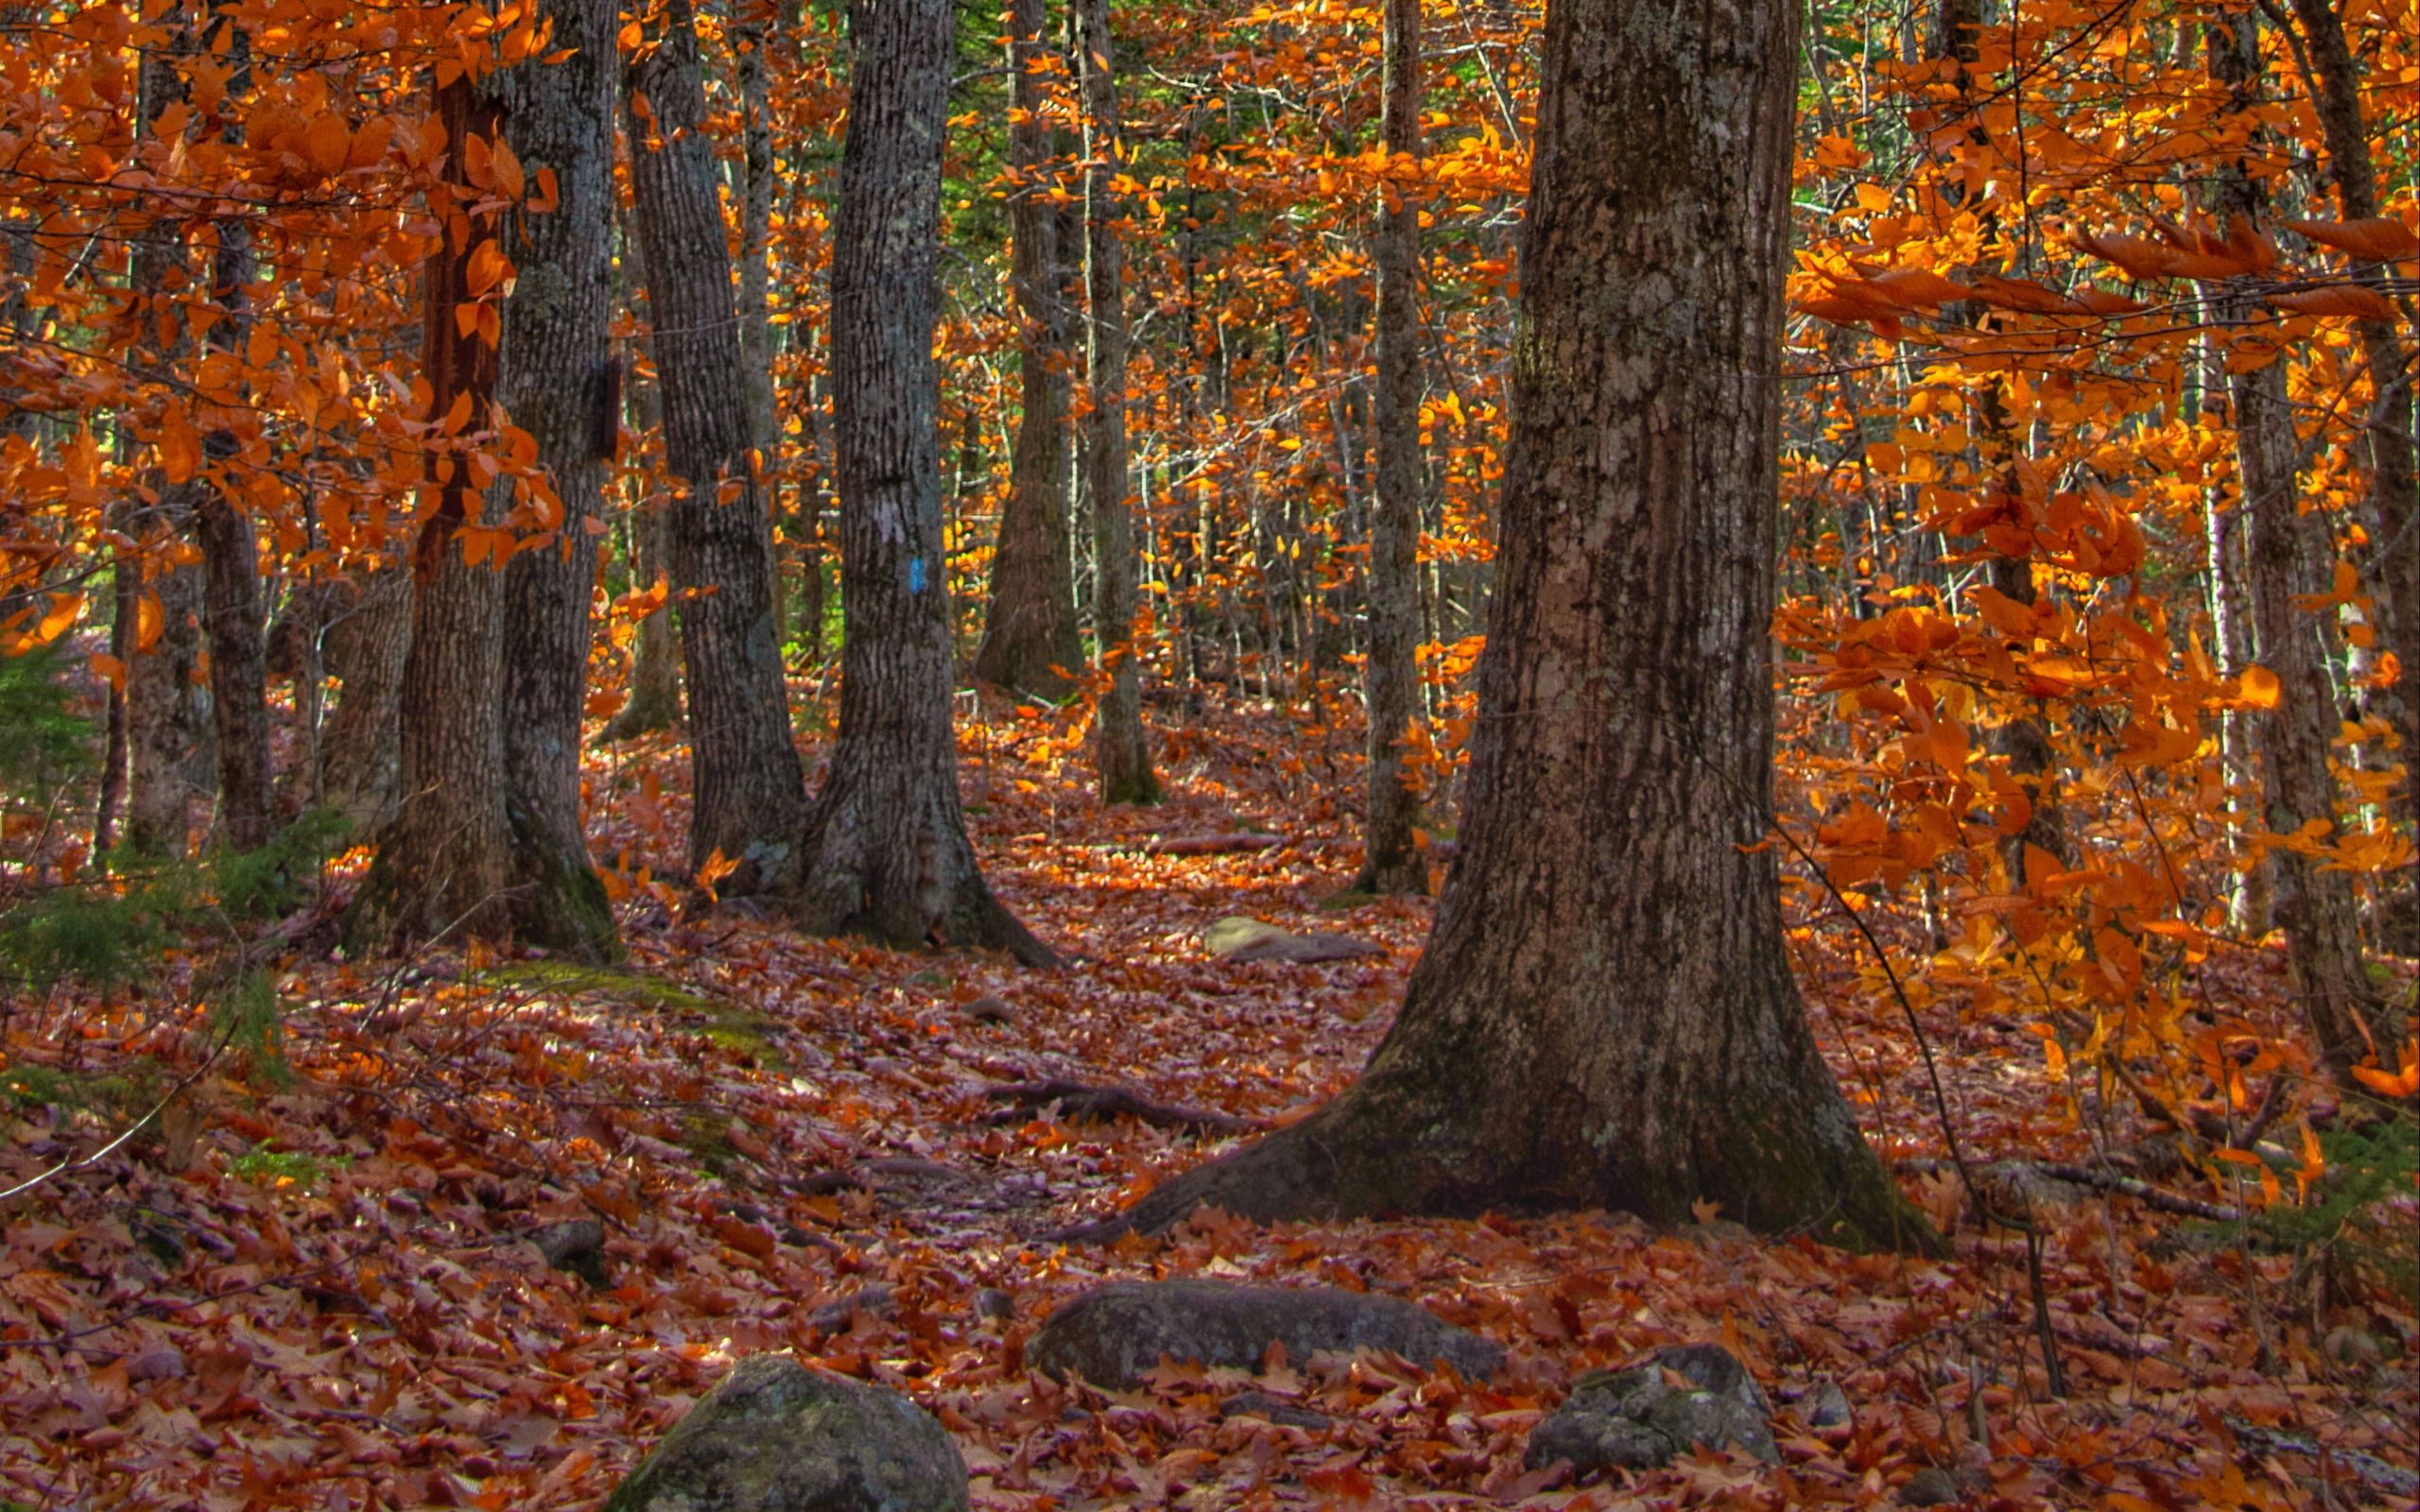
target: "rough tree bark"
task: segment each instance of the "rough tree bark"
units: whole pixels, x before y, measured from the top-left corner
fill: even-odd
[[[2324,521],[2302,514],[2297,438],[2282,350],[2272,349],[2267,362],[2249,367],[2246,344],[2263,337],[2243,328],[2230,351],[2228,387],[2233,406],[2255,632],[2262,663],[2277,678],[2279,696],[2274,707],[2254,717],[2266,830],[2290,835],[2311,819],[2336,827],[2340,794],[2328,757],[2340,722],[2322,626],[2296,606],[2295,599],[2325,589],[2317,564],[2329,558]],[[2372,1005],[2360,952],[2356,900],[2348,875],[2281,847],[2272,847],[2273,911],[2286,936],[2290,978],[2327,1070],[2342,1083],[2368,1050],[2359,1016]],[[2250,12],[2205,26],[2208,73],[2229,91],[2231,110],[2253,110],[2261,94],[2255,17]],[[2222,217],[2262,218],[2266,197],[2239,161],[2218,175],[2214,207]],[[2241,296],[2222,296],[2213,302],[2221,318],[2242,327],[2267,319],[2258,306]]]
[[[931,341],[938,303],[939,193],[955,19],[948,0],[855,0],[850,18],[856,44],[834,232],[832,364],[844,625],[839,720],[827,781],[804,825],[803,879],[794,904],[803,926],[821,933],[861,933],[902,945],[936,943],[1000,946],[1030,965],[1056,959],[988,890],[965,831],[957,781],[937,419],[939,391]]]
[[[1123,151],[1107,0],[1074,0],[1086,166],[1084,188],[1087,404],[1082,434],[1082,472],[1093,518],[1096,637],[1099,661],[1109,679],[1095,715],[1094,756],[1100,799],[1103,803],[1156,803],[1162,796],[1144,730],[1133,624],[1138,605],[1138,567],[1133,513],[1128,499],[1127,370],[1129,336],[1125,318],[1122,243],[1115,225],[1121,212],[1112,180],[1122,171]]]
[[[796,843],[806,807],[803,771],[792,738],[781,658],[774,631],[767,506],[752,464],[747,387],[712,146],[706,135],[700,59],[690,0],[666,0],[657,31],[629,77],[634,220],[644,254],[667,465],[676,490],[667,510],[669,576],[679,611],[692,752],[691,868],[700,868],[717,854],[737,868],[717,884],[725,894],[788,890],[800,878]],[[640,98],[649,103],[648,116],[635,116]]]
[[[985,629],[974,664],[976,677],[1007,689],[1049,697],[1064,696],[1082,654],[1074,604],[1066,486],[1070,395],[1070,318],[1057,233],[1060,217],[1042,192],[1054,151],[1053,134],[1044,112],[1050,90],[1039,70],[1047,58],[1044,0],[1012,0],[1010,13],[1013,106],[1026,114],[1010,125],[1011,285],[1020,320],[1021,414],[1012,447],[1011,487],[999,525]]]
[[[481,520],[481,500],[467,461],[449,443],[488,427],[495,398],[499,353],[477,329],[465,335],[457,323],[457,307],[475,301],[470,279],[474,261],[494,244],[495,218],[464,209],[477,193],[469,180],[467,141],[493,142],[503,128],[498,101],[463,76],[436,89],[434,114],[446,131],[442,180],[458,197],[429,208],[449,232],[427,263],[423,360],[433,426],[424,513],[412,539],[411,637],[404,670],[400,709],[401,804],[378,838],[376,858],[347,922],[347,937],[356,951],[376,951],[405,940],[505,928],[505,894],[512,870],[506,809],[500,702],[502,574],[493,555],[469,560],[461,532]]]
[[[1355,888],[1380,893],[1426,893],[1428,868],[1413,834],[1420,812],[1419,789],[1405,766],[1404,737],[1419,714],[1417,547],[1422,515],[1419,410],[1423,383],[1418,302],[1420,243],[1418,201],[1401,187],[1389,187],[1380,208],[1375,250],[1376,277],[1375,487],[1370,524],[1364,684],[1368,709],[1365,856]],[[1422,150],[1420,0],[1386,0],[1382,136],[1393,163],[1416,162]]]
[[[1769,803],[1773,733],[1769,621],[1774,599],[1779,352],[1797,9],[1790,0],[1549,0],[1512,370],[1512,427],[1461,852],[1397,1022],[1355,1086],[1306,1120],[1160,1187],[1131,1210],[1137,1227],[1160,1228],[1204,1202],[1257,1218],[1607,1206],[1671,1221],[1706,1199],[1757,1230],[1807,1232],[1835,1243],[1939,1248],[1939,1240],[1891,1187],[1816,1048],[1784,952]]]
[[[506,811],[514,842],[514,933],[535,943],[601,961],[620,954],[611,907],[591,860],[583,830],[579,765],[596,548],[589,526],[601,519],[604,472],[617,428],[609,348],[612,285],[614,96],[617,68],[615,0],[541,0],[539,14],[562,60],[527,61],[493,81],[505,104],[508,140],[527,175],[552,170],[559,201],[552,215],[514,216],[507,248],[517,275],[503,313],[499,396],[509,419],[529,434],[562,507],[550,530],[515,552],[505,573],[502,685]],[[508,483],[493,491],[490,508],[500,516],[512,507]]]

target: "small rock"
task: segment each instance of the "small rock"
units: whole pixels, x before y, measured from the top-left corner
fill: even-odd
[[[567,1220],[537,1228],[527,1236],[550,1267],[578,1275],[596,1285],[604,1281],[601,1253],[605,1231],[601,1221],[593,1217]]]
[[[1324,1429],[1333,1420],[1326,1415],[1294,1402],[1258,1392],[1246,1392],[1226,1400],[1219,1407],[1219,1418],[1251,1417],[1263,1418],[1274,1424],[1311,1430]]]
[[[1154,1282],[1115,1282],[1098,1287],[1056,1310],[1026,1348],[1027,1364],[1059,1378],[1077,1374],[1109,1390],[1132,1389],[1164,1358],[1256,1370],[1271,1344],[1283,1344],[1289,1359],[1364,1349],[1391,1351],[1422,1366],[1443,1359],[1466,1377],[1491,1375],[1503,1362],[1502,1349],[1401,1298],[1342,1290],[1249,1286],[1213,1280],[1179,1280]]]
[[[819,1306],[809,1316],[809,1322],[823,1332],[838,1332],[850,1327],[859,1314],[877,1318],[889,1318],[895,1311],[895,1301],[891,1288],[875,1283]]]
[[[124,1362],[127,1378],[131,1382],[181,1378],[188,1373],[187,1360],[174,1344],[163,1339],[153,1339],[128,1355]]]
[[[1846,1394],[1836,1381],[1825,1380],[1819,1383],[1797,1404],[1796,1411],[1801,1423],[1816,1436],[1828,1439],[1848,1436],[1854,1430],[1854,1415]]]
[[[1351,936],[1330,934],[1295,935],[1261,920],[1236,916],[1219,919],[1201,934],[1203,944],[1213,954],[1233,962],[1273,960],[1299,963],[1324,962],[1386,954],[1385,947]]]
[[[978,1023],[994,1024],[1011,1022],[1013,1017],[1013,1010],[1008,1003],[999,997],[987,995],[976,999],[964,1005],[960,1011],[968,1021]]]
[[[1962,1499],[1962,1489],[1952,1472],[1938,1467],[1927,1467],[1920,1469],[1899,1487],[1898,1498],[1903,1504],[1917,1507],[1928,1507],[1953,1503]]]
[[[975,1310],[978,1317],[989,1319],[1007,1319],[1013,1316],[1015,1309],[1013,1296],[1004,1289],[988,1287],[978,1291],[975,1299]]]
[[[2348,1325],[2333,1328],[2324,1337],[2323,1348],[2327,1356],[2342,1365],[2375,1364],[2382,1358],[2383,1351],[2377,1338],[2365,1330]]]
[[[1563,1405],[1533,1431],[1526,1454],[1526,1466],[1533,1470],[1564,1459],[1581,1472],[1609,1468],[1639,1469],[1661,1466],[1695,1446],[1740,1450],[1768,1464],[1779,1463],[1779,1452],[1767,1422],[1772,1409],[1761,1389],[1737,1357],[1717,1345],[1667,1346],[1634,1367],[1583,1376]],[[1685,1385],[1674,1385],[1666,1372],[1681,1377]]]
[[[600,1512],[952,1512],[968,1508],[967,1471],[957,1448],[942,1426],[915,1403],[893,1392],[806,1368],[785,1357],[759,1355],[742,1362],[681,1420],[605,1502]]]

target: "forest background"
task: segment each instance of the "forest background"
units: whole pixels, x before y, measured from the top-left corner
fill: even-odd
[[[1721,1337],[1789,1397],[1846,1382],[1856,1431],[1793,1439],[1782,1486],[1707,1459],[1657,1474],[1672,1500],[1879,1499],[1925,1466],[1961,1466],[2016,1502],[2293,1506],[2412,1496],[2415,1326],[2412,747],[2420,22],[2408,0],[1812,7],[1801,48],[1784,394],[1774,784],[1792,958],[1837,1075],[1951,1258],[1893,1260],[1749,1239],[1710,1204],[1685,1226],[1540,1217],[1190,1228],[1091,1251],[1046,1236],[1143,1193],[1229,1124],[1092,1118],[1036,1086],[1128,1084],[1146,1108],[1281,1123],[1348,1080],[1382,1030],[1451,863],[1495,545],[1542,14],[1525,4],[1417,6],[1418,95],[1390,109],[1381,13],[1347,5],[959,8],[913,36],[825,6],[145,4],[0,5],[0,1086],[8,1231],[0,1267],[1,1493],[18,1503],[571,1503],[596,1496],[737,1349],[789,1347],[919,1395],[962,1436],[982,1501],[1572,1497],[1520,1465],[1520,1435],[1569,1376],[1669,1339]],[[1449,1389],[1362,1369],[1302,1375],[1349,1427],[1326,1437],[1236,1425],[1198,1380],[1078,1419],[1018,1369],[1018,1341],[1054,1299],[1100,1274],[1291,1274],[1423,1296],[1515,1345],[1512,1379]],[[1378,954],[1311,963],[1227,960],[1201,936],[1234,914],[1368,940]],[[861,182],[938,195],[940,216],[848,216],[843,129],[881,104]],[[596,1280],[550,1271],[521,1240],[588,1215],[609,1226]],[[853,697],[912,713],[872,766],[835,754]],[[905,151],[928,81],[947,87],[938,184]],[[883,280],[923,258],[937,273],[928,311]]]

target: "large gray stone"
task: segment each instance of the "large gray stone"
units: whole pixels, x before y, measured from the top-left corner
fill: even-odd
[[[1348,1352],[1357,1349],[1391,1351],[1424,1366],[1443,1359],[1464,1376],[1486,1376],[1502,1365],[1502,1349],[1401,1298],[1342,1290],[1259,1287],[1197,1279],[1153,1282],[1112,1282],[1091,1290],[1057,1310],[1026,1348],[1027,1363],[1060,1378],[1078,1375],[1109,1389],[1131,1389],[1165,1358],[1204,1365],[1256,1369],[1272,1343],[1283,1343],[1288,1360],[1298,1362],[1316,1352]]]
[[[604,1503],[601,1512],[966,1512],[968,1474],[955,1443],[937,1420],[898,1393],[806,1368],[786,1358],[759,1354],[741,1363],[692,1409]]]
[[[1610,1468],[1642,1469],[1663,1465],[1695,1446],[1739,1449],[1769,1464],[1780,1462],[1778,1449],[1768,1425],[1772,1406],[1757,1383],[1737,1358],[1718,1345],[1666,1347],[1638,1366],[1584,1376],[1563,1405],[1533,1431],[1525,1460],[1530,1469],[1566,1459],[1581,1472]],[[1667,1370],[1685,1380],[1686,1386],[1672,1384]]]

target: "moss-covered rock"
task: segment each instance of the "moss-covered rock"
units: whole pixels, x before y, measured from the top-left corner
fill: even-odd
[[[964,1512],[968,1504],[966,1468],[952,1439],[936,1419],[897,1393],[806,1368],[788,1358],[759,1354],[741,1363],[684,1417],[603,1503],[602,1512]]]
[[[1779,1463],[1778,1450],[1768,1425],[1772,1406],[1757,1383],[1737,1358],[1717,1345],[1668,1346],[1636,1366],[1584,1376],[1560,1408],[1536,1427],[1525,1459],[1533,1469],[1564,1459],[1582,1472],[1610,1468],[1638,1469],[1661,1466],[1696,1446],[1740,1450],[1768,1464]]]

